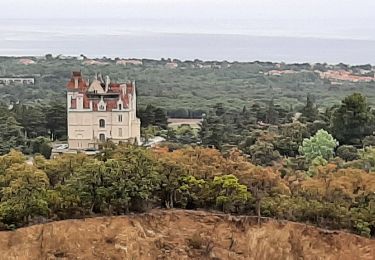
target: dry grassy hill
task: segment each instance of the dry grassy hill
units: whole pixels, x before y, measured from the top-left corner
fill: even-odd
[[[0,259],[12,260],[35,259],[143,259],[265,259],[338,259],[343,260],[364,259],[375,259],[375,241],[343,232],[329,232],[310,226],[285,221],[265,220],[260,227],[256,224],[256,219],[252,217],[238,217],[221,214],[216,214],[200,211],[166,210],[155,210],[149,213],[115,217],[104,217],[81,220],[69,220],[28,227],[9,232],[0,232]]]

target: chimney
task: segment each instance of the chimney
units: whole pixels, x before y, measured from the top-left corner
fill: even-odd
[[[105,81],[105,92],[107,93],[109,89],[110,79],[108,75],[107,74]]]
[[[78,77],[74,77],[74,86],[77,90],[78,86]]]
[[[104,83],[102,76],[102,75],[100,72],[98,75],[98,80],[102,83]]]

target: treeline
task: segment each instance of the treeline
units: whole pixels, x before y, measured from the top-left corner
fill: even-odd
[[[57,101],[52,101],[47,104],[39,104],[27,105],[19,103],[11,105],[10,107],[4,105],[0,103],[0,155],[7,153],[12,149],[17,149],[27,154],[36,153],[41,153],[49,158],[51,150],[50,141],[58,140],[66,140],[67,125],[66,120],[66,108],[65,104]]]
[[[254,163],[260,165],[273,165],[284,157],[298,157],[303,155],[299,149],[305,139],[313,136],[318,130],[323,129],[327,131],[337,140],[340,146],[336,149],[341,153],[355,153],[351,155],[343,155],[343,159],[358,158],[357,149],[375,144],[375,112],[369,105],[365,97],[357,92],[341,100],[341,104],[325,109],[321,109],[316,106],[311,96],[307,97],[306,104],[299,111],[287,110],[274,104],[272,99],[266,108],[254,103],[251,107],[244,107],[241,111],[235,110],[229,110],[219,103],[204,119],[200,135],[203,145],[212,146],[222,151],[235,147],[241,149],[250,159]]]
[[[199,208],[220,210],[229,213],[257,215],[310,223],[326,228],[345,229],[366,236],[375,236],[374,204],[375,200],[375,176],[357,168],[347,168],[332,162],[324,166],[316,166],[314,175],[310,177],[302,171],[295,171],[292,166],[286,164],[282,167],[264,167],[252,165],[236,148],[223,155],[217,149],[201,148],[188,148],[171,151],[167,148],[151,150],[133,146],[114,146],[109,143],[103,153],[96,158],[83,155],[64,155],[52,160],[47,160],[41,156],[36,156],[34,165],[27,164],[23,155],[13,150],[8,154],[0,157],[0,221],[3,229],[10,229],[26,225],[61,219],[101,215],[119,215],[131,212],[141,212],[154,207],[193,209]],[[371,154],[374,158],[375,150],[371,149]]]
[[[0,63],[2,70],[2,76],[27,76],[35,78],[35,85],[31,86],[14,85],[10,86],[0,86],[0,100],[7,104],[19,102],[26,104],[37,102],[48,102],[57,98],[62,99],[66,96],[66,84],[71,75],[71,71],[81,70],[84,76],[91,81],[96,73],[100,72],[104,75],[109,75],[112,82],[124,82],[128,80],[135,80],[137,85],[137,99],[140,107],[150,104],[163,108],[170,117],[191,118],[199,118],[203,112],[207,111],[217,103],[222,103],[227,107],[239,109],[250,101],[255,100],[262,106],[266,105],[272,95],[275,99],[275,102],[285,107],[292,105],[297,109],[302,106],[307,93],[314,95],[321,106],[328,107],[355,90],[368,95],[371,104],[375,104],[374,93],[375,82],[357,82],[343,81],[338,85],[335,80],[322,79],[318,73],[330,70],[345,70],[355,75],[372,76],[374,72],[372,65],[352,66],[341,64],[334,65],[324,64],[290,64],[266,62],[233,62],[205,61],[153,60],[143,59],[142,64],[134,65],[115,64],[121,59],[95,59],[107,65],[90,65],[84,60],[52,58],[48,54],[45,58],[27,57],[36,63],[24,66],[18,57],[0,57]],[[268,74],[273,70],[292,70],[294,73],[283,73],[279,75]],[[174,63],[178,68],[169,68],[168,63]]]

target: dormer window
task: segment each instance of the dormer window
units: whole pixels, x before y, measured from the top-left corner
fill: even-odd
[[[123,109],[122,108],[122,104],[117,105],[119,106],[119,110]]]
[[[99,108],[99,110],[104,110],[104,105],[100,105]]]

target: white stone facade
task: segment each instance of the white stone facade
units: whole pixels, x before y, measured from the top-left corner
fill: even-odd
[[[140,121],[136,116],[136,100],[135,83],[114,84],[109,82],[109,78],[104,82],[95,79],[89,87],[79,72],[74,72],[71,80],[68,84],[67,101],[68,135],[68,139],[69,149],[78,150],[83,150],[89,148],[99,148],[106,141],[111,141],[115,143],[126,142],[140,142]]]

